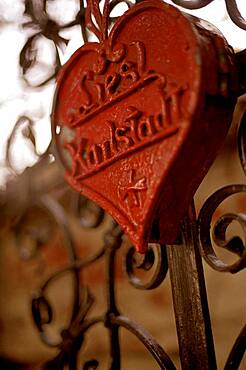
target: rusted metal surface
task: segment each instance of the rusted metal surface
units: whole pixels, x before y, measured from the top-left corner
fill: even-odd
[[[139,324],[122,315],[119,310],[115,294],[116,282],[115,276],[116,260],[116,254],[121,245],[122,231],[114,221],[105,235],[104,246],[99,252],[86,261],[77,259],[74,263],[53,275],[46,281],[34,297],[32,303],[33,318],[38,329],[42,340],[46,345],[59,349],[59,353],[56,358],[47,363],[45,369],[63,369],[67,364],[71,370],[78,369],[77,360],[78,353],[90,328],[101,323],[103,323],[108,330],[110,340],[109,369],[121,369],[121,351],[119,337],[119,330],[121,327],[127,330],[136,336],[143,344],[156,361],[160,368],[173,370],[175,367],[170,358],[151,335]],[[88,313],[95,299],[88,292],[85,296],[78,292],[74,295],[75,299],[73,314],[69,326],[61,331],[61,340],[55,343],[47,334],[47,326],[52,324],[53,316],[53,310],[46,296],[46,291],[52,281],[68,271],[73,270],[76,277],[76,271],[84,269],[104,257],[105,265],[105,272],[107,304],[106,312],[100,316],[87,318]],[[46,206],[54,210],[56,219],[64,220],[65,215],[60,207],[52,202]],[[97,360],[93,359],[83,365],[83,369],[96,368],[99,364]],[[164,279],[160,279],[158,275],[163,275],[161,270],[156,276],[156,283],[154,284],[152,279],[152,290]],[[128,255],[127,264],[131,263]],[[75,279],[75,293],[77,284]],[[145,268],[141,266],[137,268]],[[128,278],[132,279],[132,275]]]
[[[241,14],[237,4],[237,0],[225,0],[226,8],[229,16],[234,23],[239,27],[245,30],[246,30],[246,21]],[[213,0],[172,0],[175,4],[185,8],[188,9],[198,9],[206,6],[215,1]]]
[[[30,169],[22,178],[22,185],[24,197],[17,201],[16,196],[18,184],[5,197],[1,198],[1,209],[7,210],[6,215],[13,214],[13,204],[17,204],[22,214],[34,204],[49,214],[61,230],[64,244],[68,252],[69,260],[67,266],[48,277],[37,292],[33,293],[32,308],[33,320],[43,342],[49,347],[56,348],[59,354],[44,365],[46,370],[77,369],[99,369],[100,364],[96,357],[81,364],[78,356],[91,329],[98,325],[104,325],[109,334],[110,341],[109,360],[109,369],[114,370],[122,368],[121,357],[122,351],[119,333],[122,328],[133,334],[142,343],[161,369],[175,369],[175,365],[169,356],[153,337],[140,325],[127,317],[119,310],[116,292],[116,258],[122,243],[123,230],[112,220],[104,239],[104,245],[85,259],[80,259],[76,253],[72,233],[63,207],[51,196],[52,184],[46,184],[42,193],[42,185],[34,186],[32,172],[36,169]],[[240,223],[245,238],[245,214],[226,214],[220,217],[210,235],[212,219],[218,205],[225,199],[238,192],[245,193],[245,184],[238,184],[221,188],[207,200],[202,208],[197,220],[192,212],[184,219],[179,237],[176,241],[176,245],[158,245],[150,244],[144,255],[139,255],[133,248],[129,249],[123,262],[125,271],[131,284],[139,289],[155,289],[164,281],[169,266],[173,290],[173,300],[180,346],[180,358],[183,369],[216,369],[216,364],[200,253],[214,270],[238,273],[245,268],[245,241],[240,235],[227,241],[227,230],[233,220]],[[85,41],[90,32],[86,27],[84,4],[80,1],[80,9],[74,21],[64,26],[52,23],[46,10],[47,1],[26,1],[26,12],[30,17],[33,24],[38,27],[38,32],[28,40],[22,51],[20,62],[25,75],[31,65],[36,63],[35,54],[31,53],[35,43],[35,37],[44,36],[53,42],[56,52],[58,46],[67,41],[59,37],[59,30],[75,24],[80,24]],[[55,306],[49,300],[47,292],[51,284],[68,272],[72,272],[73,294],[73,309],[66,328],[61,328],[58,334],[59,340],[54,341],[49,335],[49,328],[54,322]],[[88,316],[96,300],[92,295],[89,288],[84,286],[78,274],[100,260],[105,262],[105,284],[106,306],[100,316]],[[84,227],[100,227],[104,217],[104,211],[78,195],[75,201],[76,216]],[[233,346],[225,365],[226,370],[238,369],[245,353],[246,345],[244,326]],[[231,265],[227,265],[216,256],[213,243],[238,255],[238,261]],[[238,133],[238,148],[242,167],[245,173],[245,137],[245,121],[242,120]],[[234,22],[241,27],[245,28],[245,21],[240,15],[235,1],[226,0],[228,13]],[[173,2],[184,7],[194,9],[203,7],[214,0],[177,1]],[[240,92],[245,90],[245,79],[243,65],[245,52],[241,52],[237,62],[241,65],[240,76]],[[135,272],[139,270],[146,272],[154,268],[154,273],[147,283],[140,280]],[[55,76],[60,66],[58,51],[55,72],[45,80],[44,84]],[[37,171],[47,166],[47,157],[37,165]],[[40,242],[40,232],[32,236],[37,238],[37,247]],[[129,180],[138,180],[133,171]],[[64,188],[62,181],[52,185]],[[28,135],[35,145],[31,129]],[[117,1],[110,4],[110,9],[117,5]],[[11,136],[6,151],[12,144]],[[141,187],[146,183],[140,180]],[[23,117],[31,124],[28,117]],[[116,19],[109,18],[111,23]],[[133,5],[127,1],[128,7]],[[181,189],[180,196],[184,195]],[[49,196],[44,194],[50,192]],[[16,232],[18,239],[18,228]]]
[[[108,27],[110,7],[107,0],[101,15],[98,2],[89,2],[86,13],[86,27],[98,37],[99,43],[87,43],[75,53],[62,69],[58,77],[56,96],[53,109],[53,131],[61,158],[66,169],[66,179],[73,188],[95,201],[117,220],[138,251],[146,252],[148,242],[175,243],[180,222],[197,188],[208,170],[225,138],[231,119],[235,101],[236,81],[234,54],[217,29],[203,21],[183,14],[174,7],[157,0],[148,0],[133,7],[118,19],[109,33]],[[97,26],[92,20],[94,16]]]
[[[217,257],[213,248],[210,236],[210,226],[212,222],[212,216],[220,203],[231,195],[246,191],[246,185],[240,184],[225,187],[219,190],[208,199],[204,205],[200,213],[198,222],[199,224],[199,230],[201,250],[206,262],[217,271],[221,271],[235,273],[245,268],[246,266],[246,250],[242,241],[236,237],[228,241],[226,239],[226,233],[227,229],[233,221],[237,221],[241,226],[245,235],[246,231],[246,221],[245,214],[234,214],[230,213],[224,215],[219,219],[214,227],[213,234],[213,241],[219,246],[237,254],[239,257],[238,261],[233,263],[232,265],[227,265]]]
[[[246,351],[246,327],[245,325],[237,338],[233,347],[231,351],[225,366],[225,370],[230,370],[237,369],[239,368],[244,355]]]
[[[199,250],[199,246],[194,205],[192,205],[183,221],[181,229],[180,244],[167,247],[168,255],[168,262],[172,286],[173,302],[176,320],[177,330],[179,341],[180,356],[182,368],[191,370],[200,369],[217,369],[216,361],[207,298],[202,262]]]

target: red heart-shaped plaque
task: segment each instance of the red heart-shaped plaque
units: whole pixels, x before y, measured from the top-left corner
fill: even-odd
[[[175,242],[180,222],[196,190],[206,173],[227,133],[233,109],[233,53],[217,30],[205,22],[182,13],[176,8],[157,0],[144,1],[129,10],[119,18],[108,35],[109,1],[105,2],[104,11],[101,15],[97,0],[88,1],[86,22],[88,27],[99,38],[99,43],[87,43],[80,48],[63,67],[59,76],[53,111],[53,127],[59,153],[66,167],[66,178],[72,187],[97,203],[114,217],[139,251],[144,252],[149,241]]]

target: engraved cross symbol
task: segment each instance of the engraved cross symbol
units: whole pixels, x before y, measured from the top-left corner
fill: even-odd
[[[136,171],[131,169],[130,174],[130,180],[128,185],[126,186],[121,186],[119,190],[120,190],[121,195],[122,199],[128,203],[129,207],[133,206],[138,207],[142,206],[141,192],[145,190],[147,190],[147,184],[146,177],[136,178]]]

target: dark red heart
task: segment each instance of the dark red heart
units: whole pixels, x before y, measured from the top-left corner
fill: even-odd
[[[82,46],[63,67],[59,77],[53,111],[53,127],[59,153],[66,167],[66,179],[72,187],[97,203],[114,217],[139,251],[144,253],[148,241],[175,242],[180,222],[196,190],[209,168],[225,138],[231,119],[234,101],[234,70],[233,53],[220,33],[210,24],[182,13],[176,8],[157,0],[144,1],[133,7],[117,20],[108,36],[109,5],[107,0],[101,16],[97,1],[88,2],[87,25],[99,39],[100,43],[88,43]]]

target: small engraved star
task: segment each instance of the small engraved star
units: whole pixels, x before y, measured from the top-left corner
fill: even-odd
[[[141,192],[147,190],[147,181],[145,176],[144,176],[140,178],[136,178],[136,171],[131,169],[130,174],[130,180],[128,185],[126,186],[121,186],[120,188],[121,198],[128,203],[129,207],[135,206],[136,207],[141,207],[142,205]]]

